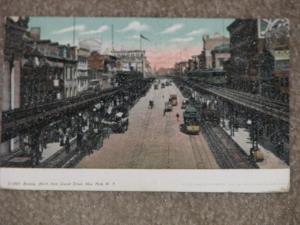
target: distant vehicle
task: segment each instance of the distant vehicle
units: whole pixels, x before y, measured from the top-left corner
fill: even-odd
[[[169,102],[165,102],[165,111],[167,112],[172,111],[172,104]]]
[[[209,121],[216,125],[218,125],[220,122],[220,117],[219,112],[218,112],[216,107],[213,102],[208,102],[210,103],[203,103],[201,108],[202,114],[201,116],[204,120]]]
[[[169,86],[170,84],[167,80],[166,82],[166,86]]]
[[[116,118],[117,126],[115,126],[115,132],[123,133],[124,132],[128,129],[128,115],[122,112],[119,112],[116,114]]]
[[[224,71],[220,70],[207,69],[205,70],[199,70],[191,72],[188,73],[187,76],[190,80],[195,80],[195,81],[218,86],[224,86],[227,82],[227,77]]]
[[[152,109],[154,106],[154,102],[155,101],[151,100],[150,99],[148,108]]]
[[[161,88],[165,88],[165,84],[163,83],[161,83]]]
[[[178,102],[177,101],[177,95],[175,94],[171,94],[169,98],[170,103],[171,101],[172,106],[177,106]]]
[[[195,108],[191,106],[187,106],[183,116],[184,118],[184,129],[186,133],[191,134],[199,134],[200,130],[199,114]]]
[[[111,128],[113,132],[118,133],[125,133],[123,132],[127,131],[129,122],[127,113],[121,112],[117,112],[114,116],[109,119],[103,119],[101,122],[103,126],[109,127]]]

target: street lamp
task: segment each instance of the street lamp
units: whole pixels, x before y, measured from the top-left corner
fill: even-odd
[[[234,106],[231,104],[229,104],[229,110],[230,116],[229,120],[230,136],[234,136],[234,133],[235,129],[234,131],[235,125],[234,127],[235,121],[235,113]]]
[[[226,115],[225,108],[225,103],[223,100],[222,107],[222,127],[225,128],[226,128],[225,123],[225,116],[226,118],[225,113]]]
[[[93,126],[93,130],[94,134],[97,134],[99,131],[98,127],[99,121],[99,119],[97,113],[97,108],[93,108],[93,113],[94,119],[93,123],[94,122]]]
[[[250,156],[256,161],[263,161],[264,159],[264,157],[262,151],[259,149],[258,144],[258,130],[256,118],[253,115],[251,120],[250,117],[246,122],[250,130],[250,138],[252,142],[252,146],[250,149]]]
[[[102,145],[102,141],[101,128],[101,122],[99,116],[100,116],[99,109],[100,111],[100,107],[96,107],[96,105],[93,109],[93,140],[92,140],[94,144],[96,150],[100,149],[101,145]]]

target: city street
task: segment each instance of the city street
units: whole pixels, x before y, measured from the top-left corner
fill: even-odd
[[[143,26],[139,36],[134,33],[137,22],[129,18],[111,18],[104,23],[102,18],[63,18],[7,17],[5,36],[5,55],[1,112],[0,167],[82,168],[199,169],[254,169],[287,168],[289,164],[289,60],[288,21],[276,19],[243,20],[239,19],[220,19],[208,21],[184,20],[186,37],[176,30],[181,28],[170,19],[157,20],[149,18],[140,22]],[[52,23],[51,31],[47,36],[41,35],[48,27]],[[85,28],[81,31],[75,32],[75,27],[80,23]],[[93,35],[99,32],[110,32],[101,38]],[[93,28],[102,23],[107,24],[98,31]],[[115,35],[115,30],[124,32],[124,36]],[[63,27],[67,20],[73,27]],[[63,45],[60,40],[69,40]],[[267,26],[269,30],[259,30]]]
[[[155,91],[153,85],[145,97],[142,97],[136,105],[131,110],[129,114],[129,126],[128,131],[123,134],[113,134],[107,139],[105,139],[103,147],[99,150],[94,152],[94,154],[87,156],[79,163],[78,168],[122,168],[161,169],[165,168],[188,169],[214,169],[219,168],[213,155],[206,141],[201,133],[198,135],[189,135],[185,134],[180,131],[180,126],[183,122],[181,104],[183,97],[178,88],[174,84],[171,86],[167,86],[163,89],[160,87]],[[172,111],[163,115],[164,104],[168,99],[170,94],[177,94],[178,100],[178,105],[174,107]],[[149,100],[154,100],[154,105],[153,109],[148,109]],[[176,113],[181,114],[177,122]]]

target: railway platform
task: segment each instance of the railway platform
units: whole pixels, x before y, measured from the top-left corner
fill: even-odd
[[[264,156],[264,160],[261,162],[256,162],[257,166],[262,169],[283,168],[288,168],[288,165],[282,160],[275,155],[271,150],[266,148],[266,147],[259,144],[258,145],[259,149],[261,150]],[[231,137],[233,141],[235,141],[247,155],[250,155],[250,149],[252,145],[249,136],[249,131],[244,128],[240,128],[234,132],[234,136]],[[230,130],[228,124],[228,120],[224,123],[228,126],[223,127],[224,131],[229,135],[230,135]]]

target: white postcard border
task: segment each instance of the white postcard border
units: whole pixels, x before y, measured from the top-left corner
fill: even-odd
[[[0,187],[3,189],[26,190],[86,191],[135,191],[168,192],[241,192],[245,193],[264,192],[285,192],[289,191],[290,183],[290,169],[224,169],[220,170],[214,169],[197,170],[181,169],[83,169],[35,169],[13,168],[0,168]]]

